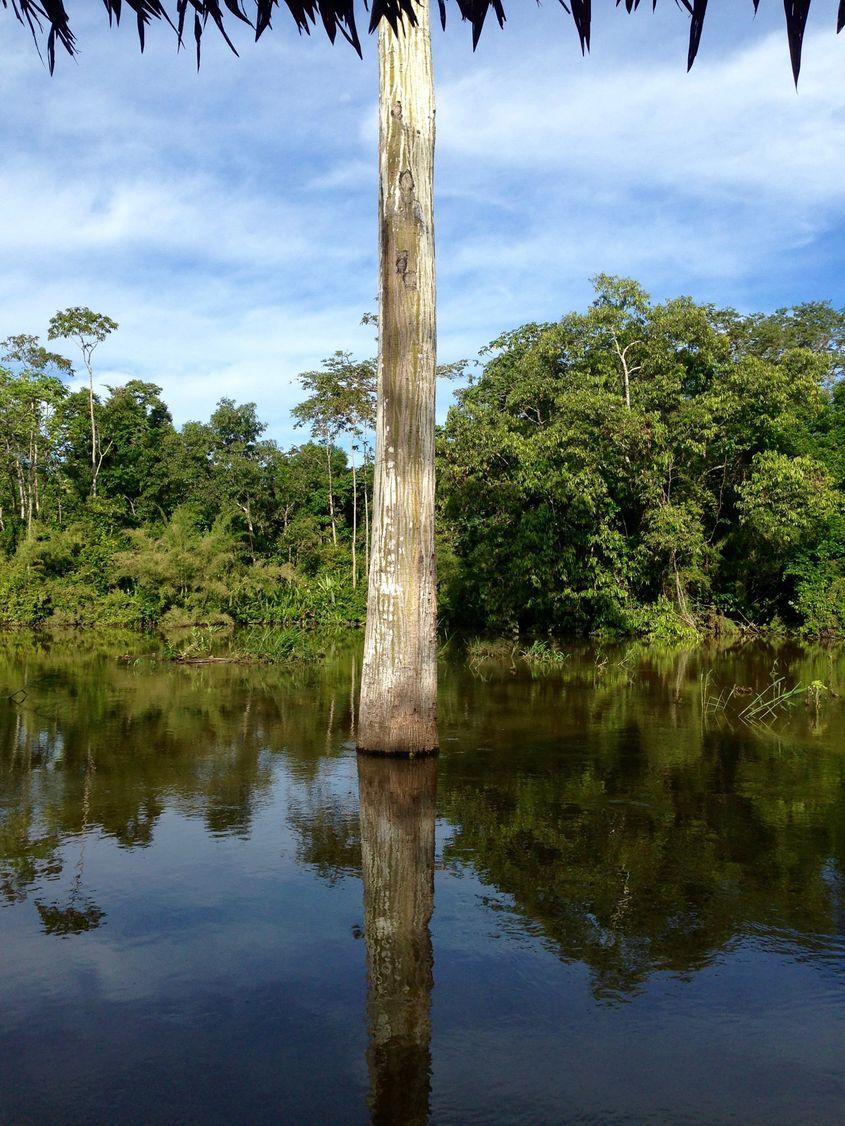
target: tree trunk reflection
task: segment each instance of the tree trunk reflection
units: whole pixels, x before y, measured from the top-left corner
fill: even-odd
[[[434,759],[406,760],[359,756],[358,767],[368,985],[370,1099],[373,1124],[423,1123],[428,1121],[431,1065],[430,1040],[430,1008],[433,979],[433,955],[429,923],[433,908],[434,840],[437,767]]]

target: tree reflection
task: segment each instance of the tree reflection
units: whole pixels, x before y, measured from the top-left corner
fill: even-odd
[[[844,870],[841,829],[845,807],[845,769],[839,757],[765,751],[743,733],[698,733],[689,747],[673,731],[631,715],[627,725],[594,735],[586,755],[574,739],[536,747],[514,768],[518,748],[442,759],[443,816],[455,828],[443,851],[446,864],[471,867],[481,880],[509,898],[508,908],[534,933],[549,943],[561,959],[588,965],[595,997],[610,1004],[631,997],[658,970],[687,975],[708,966],[737,937],[763,928],[801,948],[842,931],[837,918],[840,875]]]
[[[433,908],[434,840],[437,767],[433,759],[387,761],[360,755],[358,768],[365,932],[367,950],[369,1038],[368,1058],[372,1122],[393,1125],[428,1122],[431,1074],[430,1011],[433,976],[433,955],[429,923]]]
[[[349,658],[343,650],[318,666],[275,668],[228,666],[189,668],[151,659],[115,660],[127,643],[110,653],[103,640],[91,651],[82,642],[49,644],[11,634],[0,646],[0,684],[17,690],[0,696],[0,899],[20,903],[49,880],[57,880],[72,862],[73,844],[90,833],[111,838],[127,849],[149,846],[166,807],[203,819],[210,834],[247,839],[257,810],[271,788],[274,755],[295,757],[299,779],[315,778],[326,755],[327,731],[333,754],[339,753],[339,738],[350,729],[346,708],[334,703],[336,684],[347,681]],[[93,928],[100,909],[82,910],[82,891],[77,890],[68,904],[45,899],[36,904],[51,934]],[[60,911],[64,911],[67,925],[57,922]]]
[[[445,862],[468,869],[507,903],[515,929],[538,935],[559,957],[589,965],[596,996],[612,1002],[633,995],[658,970],[688,975],[711,963],[736,937],[765,930],[800,947],[842,934],[842,883],[845,870],[845,654],[776,654],[790,684],[822,679],[838,694],[825,711],[827,734],[818,736],[812,711],[802,706],[783,719],[780,742],[702,715],[702,676],[711,669],[720,686],[767,684],[775,655],[759,645],[723,653],[577,652],[553,675],[517,678],[506,667],[483,681],[456,667],[443,681],[441,699],[445,752],[439,763],[440,810],[452,830],[444,845]],[[342,745],[353,727],[354,671],[350,652],[304,668],[135,666],[66,646],[43,650],[14,636],[0,646],[0,686],[26,688],[26,697],[0,697],[0,906],[36,899],[44,927],[54,934],[90,929],[101,917],[82,875],[85,840],[106,838],[123,849],[151,845],[164,810],[202,822],[210,835],[247,839],[260,809],[281,801],[297,839],[296,861],[330,882],[357,875],[362,865],[352,760]],[[380,935],[393,936],[396,974],[415,982],[409,919],[417,918],[417,941],[426,944],[434,791],[433,764],[361,762],[361,827],[368,834],[365,873],[374,1007],[392,1013]],[[390,1072],[373,1035],[374,1099],[389,1106]],[[405,1062],[399,1072],[427,1075]],[[286,779],[284,798],[273,780]]]
[[[95,768],[90,748],[86,762],[82,802],[82,821],[79,835],[80,849],[71,890],[67,901],[63,904],[57,901],[49,904],[39,900],[35,902],[45,933],[61,936],[84,933],[96,929],[106,915],[84,891],[85,853],[89,824],[91,797],[91,783]]]
[[[92,900],[86,899],[82,901],[76,900],[63,905],[56,902],[49,904],[36,900],[36,905],[45,933],[64,937],[84,933],[97,928],[104,917],[104,913]]]

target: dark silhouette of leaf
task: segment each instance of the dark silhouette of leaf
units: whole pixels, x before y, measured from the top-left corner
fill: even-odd
[[[785,0],[784,5],[786,17],[788,40],[794,78],[797,84],[800,68],[804,33],[809,12],[811,0]]]
[[[708,0],[694,0],[691,12],[691,23],[688,55],[687,70],[691,69],[698,52]]]
[[[180,46],[187,18],[192,15],[198,63],[204,31],[210,21],[234,52],[235,47],[226,26],[228,19],[253,26],[256,39],[272,26],[272,15],[286,7],[300,33],[309,34],[319,21],[333,43],[339,34],[361,54],[356,18],[357,0],[172,0],[168,5],[166,0],[102,0],[110,23],[119,23],[124,5],[135,14],[141,50],[144,46],[146,29],[153,19],[165,22],[175,29]],[[9,9],[30,31],[40,52],[40,40],[46,31],[46,53],[49,69],[54,70],[57,42],[72,56],[77,49],[64,0],[0,0],[3,9]],[[436,0],[441,21],[445,28],[450,1],[463,21],[470,23],[473,47],[477,46],[490,11],[502,27],[506,18],[503,0]],[[812,0],[784,0],[788,42],[793,72],[796,82],[800,71],[804,34]],[[403,20],[415,21],[416,0],[363,0],[362,6],[370,10],[369,31],[375,31],[384,20],[396,31]],[[708,0],[676,0],[676,4],[690,16],[688,67],[692,66],[699,49]],[[561,5],[573,19],[583,52],[590,48],[592,0],[560,0]],[[640,0],[615,0],[630,13],[639,9]],[[845,0],[839,0],[837,31],[845,27]],[[760,0],[751,0],[756,13]]]

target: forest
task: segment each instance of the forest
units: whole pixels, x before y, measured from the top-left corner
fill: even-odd
[[[438,431],[438,575],[442,632],[492,636],[635,636],[672,641],[715,633],[770,631],[823,639],[845,636],[845,312],[820,301],[753,315],[679,298],[656,302],[633,280],[599,275],[590,307],[550,323],[529,323],[495,338],[474,361],[445,366],[440,376],[459,377],[445,421]],[[365,615],[377,363],[339,351],[299,378],[303,396],[293,415],[304,441],[286,450],[268,437],[255,405],[222,398],[208,420],[175,425],[157,384],[136,380],[98,391],[98,347],[119,328],[108,316],[75,306],[53,316],[44,337],[11,334],[0,346],[0,622],[12,627],[159,627],[214,624],[358,625]]]

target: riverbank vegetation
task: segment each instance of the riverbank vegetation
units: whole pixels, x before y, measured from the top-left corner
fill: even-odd
[[[680,298],[656,304],[632,281],[601,276],[588,311],[506,332],[485,350],[456,396],[438,436],[439,497],[438,558],[443,629],[486,635],[639,635],[682,641],[708,631],[769,630],[832,638],[845,632],[845,313],[819,302],[769,314],[745,315]],[[209,419],[176,427],[158,386],[138,380],[96,392],[95,350],[116,327],[109,318],[72,308],[52,318],[48,346],[31,336],[10,336],[0,351],[0,620],[9,625],[93,626],[342,625],[363,621],[371,495],[375,364],[338,353],[301,379],[305,399],[293,413],[311,438],[287,450],[267,438],[255,405],[222,398]],[[68,381],[75,355],[82,356],[83,388],[76,391]]]

